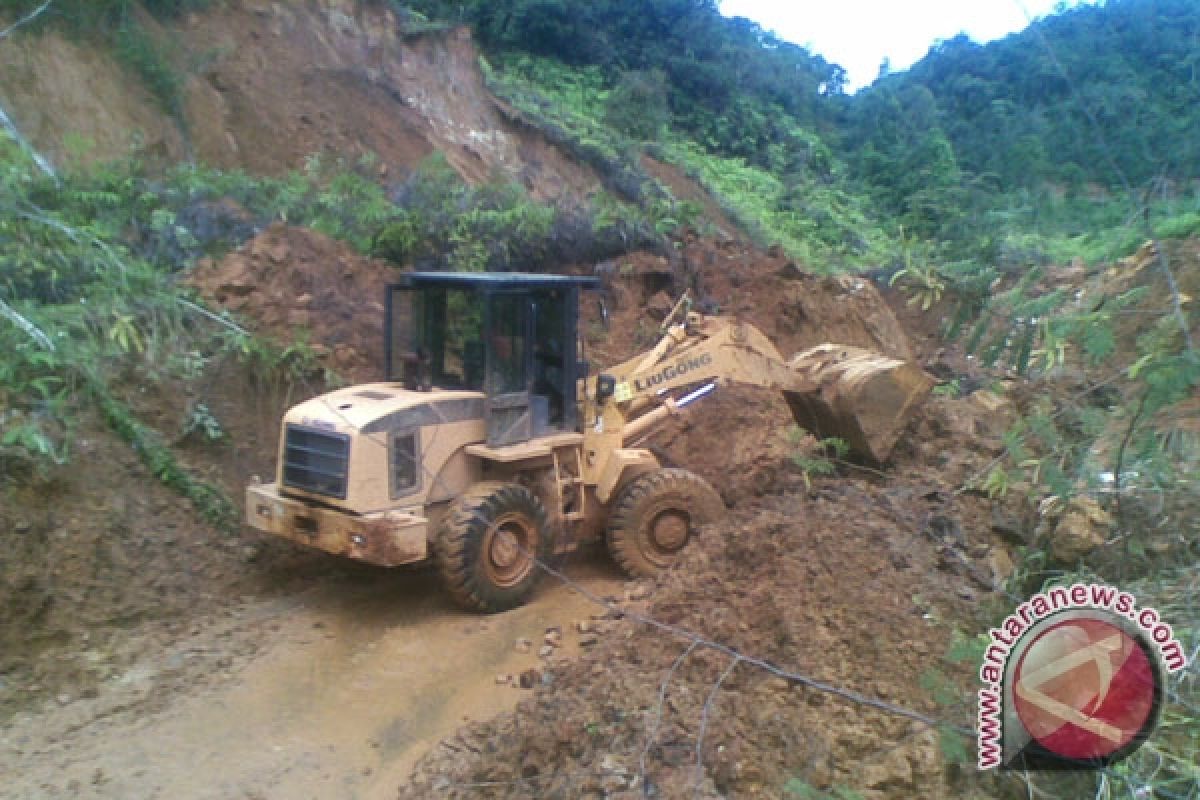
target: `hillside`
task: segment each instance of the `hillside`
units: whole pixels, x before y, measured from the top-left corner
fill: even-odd
[[[578,3],[573,0],[474,2],[111,0],[3,1],[0,31],[31,10],[35,15],[0,39],[0,106],[14,125],[0,140],[0,689],[0,797],[946,797],[1088,796],[1150,790],[1181,797],[1196,788],[1195,664],[1168,683],[1163,728],[1134,758],[1103,776],[985,776],[974,771],[975,677],[987,629],[1048,581],[1108,580],[1162,611],[1189,652],[1200,644],[1196,586],[1200,387],[1200,220],[1190,139],[1192,6],[1129,0],[1057,15],[992,46],[945,42],[913,69],[847,98],[837,66],[700,0]],[[752,321],[787,355],[828,340],[917,362],[939,382],[886,464],[865,464],[794,426],[777,392],[725,386],[650,438],[655,456],[710,480],[730,511],[725,523],[704,527],[679,566],[656,578],[628,582],[598,546],[552,566],[529,606],[487,617],[459,611],[428,568],[375,569],[255,533],[241,524],[244,486],[274,473],[282,411],[329,388],[380,379],[383,286],[408,269],[596,274],[604,289],[581,308],[582,350],[596,369],[653,347],[661,319],[686,289],[700,310]],[[1067,87],[1048,79],[1047,40],[1074,77]],[[1113,178],[1099,144],[1111,149],[1130,189]],[[1085,118],[1103,110],[1102,137]],[[1145,113],[1122,115],[1128,95]]]

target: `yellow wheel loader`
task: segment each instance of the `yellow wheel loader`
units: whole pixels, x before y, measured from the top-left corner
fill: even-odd
[[[823,437],[839,436],[864,458],[884,462],[916,405],[928,394],[933,380],[913,365],[850,347],[822,345],[786,361],[759,330],[735,319],[694,314],[685,295],[663,322],[661,340],[649,351],[618,365],[592,372],[582,357],[577,333],[580,293],[599,287],[595,278],[524,274],[410,273],[386,291],[385,381],[336,390],[295,406],[283,418],[276,481],[247,487],[246,514],[249,526],[328,552],[388,567],[432,559],[457,603],[489,613],[524,603],[539,577],[538,562],[603,536],[616,562],[631,575],[650,575],[675,563],[698,524],[717,520],[725,508],[715,489],[687,470],[664,468],[652,452],[639,446],[669,418],[729,381],[781,390],[799,424]]]

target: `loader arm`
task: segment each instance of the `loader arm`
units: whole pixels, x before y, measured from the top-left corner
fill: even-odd
[[[886,460],[917,405],[925,398],[935,381],[916,366],[860,348],[829,344],[818,346],[785,360],[773,343],[754,326],[731,318],[685,313],[685,321],[668,325],[660,341],[650,350],[589,379],[584,420],[596,420],[599,431],[618,447],[628,447],[632,441],[651,432],[673,412],[678,391],[699,384],[744,384],[782,391],[797,424],[818,436],[843,438],[856,454],[879,463]],[[606,383],[611,389],[611,397],[606,397]]]

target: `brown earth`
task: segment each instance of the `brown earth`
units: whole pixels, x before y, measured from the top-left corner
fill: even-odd
[[[349,382],[365,382],[382,379],[383,347],[382,326],[385,286],[400,274],[394,266],[382,261],[365,258],[346,245],[308,229],[294,228],[277,223],[216,263],[204,258],[185,279],[213,306],[226,309],[258,333],[286,347],[297,341],[307,342],[320,362]]]
[[[0,731],[10,759],[33,764],[16,797],[53,796],[74,786],[80,796],[218,796],[202,778],[185,778],[188,751],[237,765],[226,788],[247,794],[272,786],[358,786],[362,796],[388,796],[417,757],[466,715],[477,722],[516,703],[521,692],[493,686],[494,671],[509,670],[510,627],[460,641],[461,629],[442,625],[449,603],[428,578],[352,565],[247,532],[231,537],[212,531],[97,426],[94,445],[46,483],[6,490],[5,522],[25,535],[21,573],[6,573],[4,584],[21,615],[4,628],[8,655],[0,696],[12,718]],[[872,485],[849,479],[807,485],[791,458],[798,448],[780,397],[731,387],[699,405],[687,423],[665,431],[658,443],[667,457],[706,475],[738,509],[729,527],[711,530],[691,563],[652,589],[655,615],[804,673],[836,681],[909,708],[930,710],[927,693],[916,684],[921,664],[938,668],[952,624],[970,629],[971,606],[985,597],[1006,563],[981,500],[956,499],[933,459],[953,454],[964,470],[985,463],[994,444],[978,440],[978,410],[943,399],[915,427],[898,457],[897,477]],[[906,353],[906,338],[869,282],[806,275],[781,256],[693,236],[675,266],[648,253],[617,263],[609,278],[611,322],[607,332],[589,305],[589,358],[598,366],[647,346],[657,325],[654,295],[691,285],[702,302],[758,323],[789,352],[823,341],[826,327],[850,341]],[[739,667],[714,703],[705,779],[771,797],[790,779],[882,786],[893,797],[930,785],[951,796],[932,742],[905,722],[810,698]],[[204,296],[285,345],[305,323],[325,365],[354,380],[369,379],[378,356],[379,295],[394,270],[309,231],[274,226],[216,264],[200,264],[189,278]],[[372,613],[339,663],[359,663],[411,603],[436,610],[411,625],[411,635],[479,656],[471,672],[453,679],[469,706],[439,700],[436,725],[406,729],[403,752],[364,745],[384,734],[360,731],[346,715],[350,702],[327,703],[338,676],[297,685],[314,696],[302,717],[282,695],[237,719],[196,709],[245,706],[243,686],[266,686],[333,642],[302,633],[319,622],[338,635],[360,607],[340,600],[356,584],[385,595],[392,584],[407,588],[394,611]],[[572,727],[563,746],[493,728],[498,754],[523,741],[538,772],[567,788],[577,767],[601,782],[640,740],[645,706],[656,694],[664,665],[680,652],[666,639],[624,628],[603,633],[602,652],[613,682],[595,680],[596,658],[551,670],[553,684],[521,726],[557,731],[586,719],[584,739]],[[230,357],[189,386],[125,375],[123,398],[141,420],[161,430],[176,429],[194,402],[205,402],[229,436],[222,444],[174,443],[183,463],[237,495],[252,473],[270,474],[280,410],[310,388],[264,385]],[[649,770],[667,797],[689,792],[688,741],[719,660],[698,651],[678,676],[692,693],[674,698]],[[308,734],[279,752],[303,755],[286,766],[270,753],[246,755],[246,736],[289,739],[298,720],[344,732],[347,742],[327,751]],[[378,691],[396,681],[429,688],[446,681],[436,658],[421,671],[364,676],[364,691]],[[124,772],[160,736],[179,745],[181,757],[157,752],[149,770]],[[372,704],[377,727],[404,718],[403,693],[392,688],[393,704]],[[881,765],[860,784],[845,769],[851,758],[875,755]],[[602,609],[580,599],[568,618],[545,618],[561,628]],[[618,581],[607,566],[592,592],[614,596]],[[776,734],[754,733],[763,717],[738,708],[763,705]],[[499,760],[482,760],[461,767],[495,777]],[[442,780],[441,767],[424,766],[421,780]],[[963,421],[956,427],[939,419],[947,407]],[[874,623],[885,600],[890,617],[882,629]],[[895,756],[882,751],[896,737],[906,740]],[[878,647],[859,659],[857,649],[877,639]]]
[[[588,553],[567,569],[601,604],[549,581],[528,608],[484,619],[455,612],[429,573],[369,569],[243,531],[226,535],[205,524],[96,419],[87,416],[71,463],[42,475],[6,468],[0,482],[0,527],[10,542],[0,566],[0,774],[0,797],[392,797],[417,758],[465,719],[482,724],[438,745],[404,796],[576,796],[599,789],[618,794],[644,775],[664,797],[692,796],[697,774],[704,794],[779,797],[791,781],[857,787],[870,797],[955,796],[974,787],[940,758],[932,734],[906,720],[795,686],[742,663],[713,691],[731,656],[705,646],[684,659],[670,683],[657,735],[646,735],[666,674],[685,646],[678,638],[615,618],[573,632],[573,622],[612,614],[623,582],[603,557]],[[846,464],[833,479],[804,475],[793,455],[815,455],[812,442],[793,435],[783,400],[769,393],[726,387],[652,442],[667,460],[695,469],[714,483],[735,510],[727,524],[707,530],[681,569],[627,592],[625,611],[645,613],[776,665],[960,724],[970,724],[970,705],[937,706],[920,680],[927,669],[943,672],[952,689],[969,669],[941,662],[953,629],[978,630],[973,616],[1012,565],[997,532],[1026,528],[1025,511],[954,493],[963,477],[984,467],[999,447],[989,410],[971,398],[934,400],[912,426],[885,476]],[[93,159],[120,156],[140,137],[144,155],[170,162],[191,154],[211,164],[275,173],[300,166],[314,152],[350,159],[375,152],[381,178],[397,175],[436,151],[473,182],[498,174],[518,180],[540,199],[574,203],[600,184],[595,175],[554,149],[486,91],[469,36],[460,30],[409,36],[388,9],[334,0],[288,3],[239,0],[154,31],[186,77],[182,127],[166,119],[144,93],[109,91],[130,82],[109,59],[59,37],[15,38],[0,48],[0,99],[37,146],[62,161],[81,148]],[[378,378],[382,287],[395,271],[309,231],[275,225],[219,262],[198,265],[188,279],[205,299],[286,348],[305,330],[318,368],[301,361],[289,380],[270,381],[230,353],[208,353],[199,376],[181,381],[148,362],[117,380],[118,393],[140,422],[162,433],[183,466],[237,498],[252,475],[271,475],[282,409],[320,388],[322,368],[353,381]],[[673,298],[688,287],[702,310],[736,315],[759,325],[786,355],[830,339],[909,358],[913,346],[874,286],[863,278],[827,278],[746,244],[710,197],[672,167],[645,164],[674,194],[705,207],[719,235],[686,237],[670,258],[639,252],[604,266],[609,324],[589,300],[584,325],[589,360],[596,368],[648,347]],[[219,423],[226,437],[207,443],[181,433],[201,403]],[[556,626],[566,643],[537,674],[539,638]],[[534,695],[495,680],[525,675]],[[518,637],[532,640],[534,654],[514,650]]]
[[[322,153],[351,161],[373,153],[381,177],[404,174],[436,150],[466,179],[477,183],[499,176],[520,182],[536,199],[575,203],[600,185],[594,171],[571,160],[487,91],[468,29],[412,34],[386,5],[330,0],[295,3],[237,0],[188,16],[175,26],[163,27],[144,14],[141,18],[182,78],[182,121],[173,119],[108,54],[54,33],[6,40],[0,51],[0,102],[33,145],[57,163],[122,158],[135,151],[161,164],[193,159],[216,166],[270,174],[301,168],[310,156]]]
[[[937,686],[953,686],[973,669],[943,660],[954,628],[967,628],[990,589],[992,576],[985,564],[991,548],[986,503],[972,497],[954,498],[933,471],[915,470],[875,484],[849,479],[819,483],[811,492],[794,471],[775,493],[705,531],[678,569],[632,593],[641,599],[603,616],[628,616],[620,621],[602,621],[602,641],[582,658],[547,671],[538,690],[512,713],[461,731],[422,761],[400,797],[629,797],[784,797],[788,787],[851,788],[868,797],[960,797],[972,791],[995,791],[942,758],[937,732],[918,722],[819,691],[781,673],[800,676],[966,727],[973,716],[969,692],[945,706],[931,696]],[[691,651],[693,637],[705,642]],[[634,613],[656,621],[645,625]]]

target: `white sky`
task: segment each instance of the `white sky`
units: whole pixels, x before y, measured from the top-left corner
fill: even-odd
[[[1058,0],[719,0],[720,9],[724,16],[749,18],[781,38],[802,45],[847,70],[849,93],[874,81],[883,58],[888,57],[893,71],[903,71],[924,56],[935,40],[950,39],[962,31],[981,44],[1027,27],[1030,19],[1051,14]],[[1067,5],[1076,5],[1078,0],[1071,0]]]

